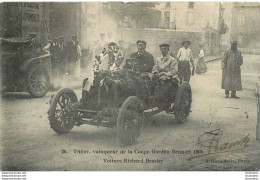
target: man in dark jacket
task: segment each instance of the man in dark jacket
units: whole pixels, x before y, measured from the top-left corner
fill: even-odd
[[[64,38],[61,36],[59,36],[58,41],[59,45],[58,43],[59,47],[59,58],[60,74],[61,76],[65,74],[65,65],[66,61],[67,53],[66,47],[64,43]]]
[[[68,56],[67,60],[68,72],[70,74],[74,74],[76,69],[76,62],[78,61],[77,44],[77,37],[78,36],[74,35],[72,36],[72,40],[67,43],[67,50]]]
[[[241,71],[240,67],[243,63],[243,56],[242,56],[240,51],[237,50],[237,41],[232,41],[231,44],[231,49],[225,52],[224,56],[221,63],[222,73],[222,89],[225,89],[226,98],[230,97],[229,96],[229,91],[231,91],[231,98],[240,98],[236,96],[236,91],[242,91],[241,75]]]
[[[154,64],[154,59],[153,55],[146,51],[145,52],[146,46],[146,42],[141,40],[139,40],[136,42],[138,51],[132,54],[130,57],[131,58],[135,59],[134,62],[126,61],[126,63],[124,67],[124,69],[132,69],[136,71],[143,72],[150,72],[151,74]]]

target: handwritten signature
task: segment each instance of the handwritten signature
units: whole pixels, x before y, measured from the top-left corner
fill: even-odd
[[[244,149],[244,148],[248,147],[249,137],[250,133],[244,137],[240,139],[233,142],[229,142],[221,143],[221,138],[223,135],[224,134],[223,131],[218,128],[208,132],[204,132],[203,134],[199,136],[198,141],[199,146],[204,149],[206,150],[202,152],[207,152],[202,154],[190,157],[186,160],[190,161],[193,159],[194,159],[207,156],[213,154],[217,154],[222,153],[231,152]]]

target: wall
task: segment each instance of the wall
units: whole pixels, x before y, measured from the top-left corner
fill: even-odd
[[[53,2],[51,3],[50,4],[50,23],[49,27],[51,38],[62,36],[65,38],[65,42],[71,40],[72,35],[77,35],[79,39],[81,39],[80,22],[80,12],[81,4],[79,3],[74,3],[68,2],[64,3],[60,2]]]
[[[31,33],[35,33],[37,34],[37,38],[42,44],[43,45],[46,41],[47,43],[47,36],[46,32],[45,23],[48,27],[49,14],[48,9],[48,3],[29,2],[17,3],[18,2],[13,3],[7,2],[9,3],[2,3],[1,6],[2,10],[3,8],[2,17],[2,23],[1,36],[6,37],[21,37],[26,38]]]
[[[260,30],[259,32],[260,26],[259,20],[260,16],[260,3],[256,3],[256,2],[252,3],[248,2],[243,3],[241,2],[237,2],[233,4],[232,27],[231,38],[235,40],[238,40],[238,45],[239,47],[248,48],[260,48],[260,42],[259,44],[260,38]]]
[[[1,12],[2,14],[1,19],[2,17],[1,31],[2,37],[22,37],[22,3],[17,3],[3,2],[5,3],[1,3],[0,5],[3,11]]]
[[[161,17],[161,27],[168,29],[175,29],[179,31],[196,31],[201,32],[201,43],[204,47],[204,49],[207,55],[212,55],[220,53],[221,43],[219,33],[220,13],[221,7],[219,2],[170,2],[164,3],[162,2],[155,7],[162,12]],[[166,27],[164,22],[165,20],[164,13],[169,11],[170,19],[170,27]]]

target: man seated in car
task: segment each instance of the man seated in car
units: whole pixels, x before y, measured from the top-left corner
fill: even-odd
[[[162,44],[159,46],[162,55],[156,59],[155,64],[153,67],[152,71],[153,75],[153,79],[160,78],[158,79],[164,80],[168,80],[173,78],[178,79],[178,75],[176,74],[178,70],[178,63],[176,59],[169,55],[169,45],[167,44]]]
[[[154,65],[154,59],[153,55],[146,51],[146,42],[142,40],[138,40],[136,43],[137,47],[138,50],[130,56],[130,59],[134,59],[134,62],[127,60],[125,65],[124,65],[123,69],[133,69],[134,71],[143,72],[147,72],[151,73],[152,69]]]
[[[98,82],[103,80],[101,79],[94,79],[96,73],[98,74],[103,72],[104,73],[109,70],[110,71],[114,71],[114,72],[120,69],[119,67],[123,60],[124,56],[123,57],[123,52],[119,49],[118,45],[114,42],[110,42],[108,45],[108,50],[104,49],[101,54],[95,57],[96,59],[93,66],[92,72],[89,78],[85,79],[83,82],[82,94],[82,98],[79,103],[78,106],[83,108],[85,107],[87,102],[87,98],[93,94],[93,92],[90,92],[91,87],[96,85],[94,84],[102,84],[102,82]]]
[[[177,88],[179,80],[177,73],[178,69],[178,63],[176,59],[169,55],[169,45],[167,44],[161,44],[160,46],[161,56],[157,58],[152,70],[153,75],[152,79],[153,81],[153,85],[152,90],[155,96],[156,96],[155,99],[160,105],[164,106],[166,101],[165,100],[165,99],[174,97],[174,94],[177,90]],[[157,84],[159,83],[165,83],[163,84]]]

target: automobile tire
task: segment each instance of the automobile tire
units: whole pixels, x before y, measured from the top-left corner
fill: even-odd
[[[26,82],[27,86],[27,89],[30,95],[37,98],[42,97],[47,93],[50,87],[50,78],[48,73],[45,69],[38,66],[30,68],[28,73]]]
[[[136,143],[137,140],[141,133],[142,127],[143,129],[144,117],[144,109],[141,100],[135,96],[130,96],[125,100],[120,109],[119,112],[117,119],[117,130],[119,141],[124,145],[130,145]]]
[[[177,122],[178,123],[182,123],[186,121],[189,116],[190,111],[191,107],[192,97],[192,93],[190,85],[188,82],[184,81],[184,83],[183,81],[179,87],[178,87],[175,99],[174,106],[174,110],[175,118]]]
[[[50,123],[51,128],[57,133],[59,134],[63,134],[67,133],[74,127],[75,123],[74,119],[75,115],[75,111],[73,111],[72,105],[78,101],[77,97],[75,93],[72,89],[68,88],[63,88],[58,91],[51,100],[50,105],[50,107],[48,112],[48,116]]]

